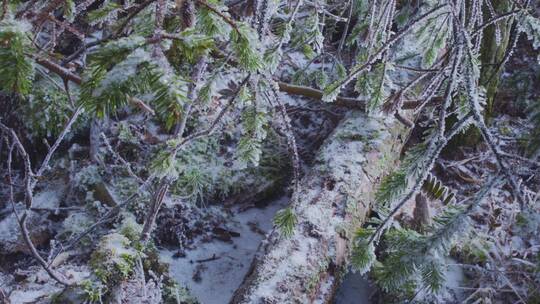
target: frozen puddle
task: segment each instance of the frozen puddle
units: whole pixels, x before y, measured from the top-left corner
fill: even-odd
[[[231,243],[216,240],[206,243],[195,244],[195,249],[186,251],[186,258],[173,258],[174,250],[161,250],[161,259],[170,265],[170,272],[173,278],[190,289],[193,296],[197,297],[201,304],[221,304],[229,302],[234,292],[238,288],[247,272],[258,247],[264,236],[273,227],[273,218],[277,211],[285,207],[288,203],[288,197],[283,197],[269,203],[265,208],[251,208],[245,211],[235,214],[227,224],[230,229],[240,233],[239,237],[233,237]],[[194,280],[195,275],[199,277]]]
[[[357,272],[349,271],[345,276],[334,297],[333,304],[371,304],[370,298],[374,290],[370,283],[366,278],[366,277]]]

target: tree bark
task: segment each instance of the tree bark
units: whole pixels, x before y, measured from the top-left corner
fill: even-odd
[[[395,166],[405,133],[404,127],[394,119],[381,117],[369,117],[363,112],[355,111],[348,114],[321,148],[313,167],[301,181],[299,193],[292,194],[297,198],[292,205],[298,220],[293,233],[288,239],[280,235],[279,228],[275,227],[261,244],[251,268],[240,287],[236,291],[230,303],[329,303],[346,267],[351,245],[351,240],[357,228],[361,226],[370,209],[373,193],[379,178],[386,174],[388,168]]]
[[[486,88],[486,112],[485,116],[489,119],[493,115],[495,98],[497,93],[501,74],[503,69],[501,68],[500,64],[504,57],[509,44],[510,30],[514,19],[510,18],[487,27],[484,31],[480,54],[482,65],[480,80],[480,84]],[[494,11],[499,14],[508,10],[510,6],[510,1],[506,0],[496,0],[492,2]],[[491,17],[488,9],[484,8],[484,15],[486,19]],[[500,35],[499,39],[496,38]]]

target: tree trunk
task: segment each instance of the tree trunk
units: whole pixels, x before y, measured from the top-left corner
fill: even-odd
[[[480,52],[481,67],[479,83],[486,89],[486,101],[484,117],[488,125],[494,114],[495,106],[495,100],[498,90],[501,74],[503,70],[500,64],[503,60],[509,43],[510,31],[512,26],[513,18],[498,22],[489,26],[484,29],[482,42]],[[477,146],[482,139],[481,135],[477,128],[469,128],[465,133],[459,134],[451,141],[450,147],[461,146]],[[496,15],[507,11],[510,4],[510,0],[495,0],[491,2]],[[485,21],[493,18],[488,7],[484,4],[483,9],[483,15]]]
[[[379,178],[386,174],[389,168],[394,167],[398,157],[405,131],[403,127],[393,119],[380,117],[374,118],[358,111],[349,113],[323,145],[311,170],[301,181],[299,193],[292,195],[298,199],[292,205],[298,220],[292,235],[287,238],[281,236],[278,228],[274,228],[260,246],[251,268],[241,285],[232,298],[231,303],[328,303],[331,299],[347,263],[351,240],[356,229],[362,225],[369,211],[373,193]]]
[[[510,18],[487,27],[484,31],[480,54],[482,65],[480,80],[480,84],[484,86],[486,90],[486,110],[485,115],[488,120],[493,114],[495,97],[497,92],[501,74],[503,69],[501,68],[500,64],[504,57],[509,43],[510,29],[514,18]],[[510,6],[510,1],[506,0],[496,0],[491,2],[497,15],[507,11]],[[486,7],[484,9],[484,19],[493,18]]]

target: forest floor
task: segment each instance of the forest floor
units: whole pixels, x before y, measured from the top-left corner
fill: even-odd
[[[276,212],[287,205],[286,187],[282,183],[279,190],[273,189],[274,196],[261,201],[253,200],[254,189],[246,188],[239,194],[249,198],[225,204],[221,201],[204,205],[189,205],[171,196],[160,216],[155,238],[157,253],[168,269],[156,275],[169,276],[178,281],[184,294],[175,296],[186,303],[195,302],[194,297],[204,304],[225,303],[241,283],[250,266],[257,249],[273,225],[273,219]],[[494,298],[501,303],[511,303],[535,294],[540,299],[540,291],[530,276],[536,267],[540,268],[540,206],[531,204],[523,213],[507,187],[496,186],[472,216],[473,233],[454,248],[448,266],[454,277],[447,284],[447,293],[441,294],[436,300],[447,302],[472,302],[477,299]],[[34,204],[35,214],[31,219],[31,226],[44,229],[33,230],[32,238],[45,256],[51,256],[56,250],[55,244],[81,232],[93,221],[112,207],[123,193],[109,195],[109,191],[92,191],[105,174],[95,166],[86,164],[79,155],[81,146],[75,142],[66,154],[71,154],[59,161],[60,169],[37,193]],[[9,299],[10,303],[41,303],[51,301],[53,295],[61,293],[64,287],[54,282],[31,258],[22,243],[11,206],[2,205],[9,194],[6,187],[0,187],[0,256],[0,299]],[[437,164],[434,173],[454,194],[457,201],[465,201],[483,185],[497,166],[495,160],[488,155],[486,146],[480,143],[475,146],[460,147],[445,155]],[[538,163],[519,158],[525,148],[519,138],[527,128],[523,107],[511,106],[499,110],[501,114],[490,123],[499,135],[498,140],[526,191],[525,195],[530,202],[537,202],[540,194],[540,167]],[[305,132],[297,135],[306,167],[320,144],[332,130],[339,118],[339,110],[326,107],[313,108],[312,104],[288,97],[289,110],[293,118],[293,125]],[[79,283],[92,277],[92,270],[89,264],[93,247],[103,235],[124,231],[131,215],[123,214],[121,220],[98,230],[95,236],[90,235],[80,248],[62,251],[54,266],[71,281]],[[364,277],[354,273],[348,273],[334,298],[337,304],[358,303],[359,298],[365,299],[365,303],[381,301],[380,291]],[[503,82],[500,98],[513,100],[510,105],[540,96],[538,82],[533,81],[528,88],[518,87],[524,80],[509,76]],[[514,58],[511,65],[523,69],[531,58]],[[435,215],[441,207],[441,201],[430,200],[431,215]],[[136,206],[130,210],[137,217],[141,206]],[[534,75],[538,70],[521,75]],[[517,94],[513,92],[530,92],[532,87],[532,93]],[[93,197],[88,197],[89,192],[94,192]]]
[[[204,207],[188,206],[170,199],[162,212],[162,226],[158,227],[156,243],[161,261],[169,265],[169,275],[190,291],[182,296],[184,300],[196,298],[203,304],[223,303],[228,301],[248,270],[259,245],[273,225],[273,218],[277,210],[287,205],[288,198],[284,196],[256,203],[250,202],[239,204],[210,204]],[[472,219],[474,233],[453,250],[453,260],[449,261],[449,269],[457,274],[454,280],[447,284],[448,293],[440,296],[447,301],[465,302],[471,299],[497,295],[501,302],[518,299],[534,290],[534,280],[527,275],[535,265],[530,263],[531,255],[539,253],[540,241],[537,231],[540,224],[539,207],[521,215],[509,189],[500,186],[493,189],[490,196],[476,211]],[[21,248],[17,253],[4,255],[0,264],[0,289],[12,303],[40,303],[54,294],[63,291],[60,285],[53,283],[40,267],[32,265],[32,261]],[[477,190],[496,166],[494,159],[488,156],[485,145],[479,144],[473,147],[462,147],[438,162],[434,173],[448,187],[454,191],[457,200],[464,200]],[[43,188],[36,197],[35,207],[45,210],[59,210],[46,217],[36,218],[36,221],[44,221],[48,230],[36,236],[44,237],[42,243],[55,238],[51,233],[66,232],[67,221],[61,216],[64,207],[60,203],[68,193],[68,188],[60,179]],[[365,298],[367,303],[377,303],[380,294],[375,285],[358,274],[351,273],[346,276],[335,297],[335,304],[355,303],[359,296]],[[492,125],[502,135],[498,139],[507,155],[519,155],[523,148],[514,138],[527,127],[525,120],[515,115],[504,115],[496,118]],[[511,163],[529,190],[526,194],[532,202],[538,199],[540,188],[540,168],[537,163],[509,157]],[[79,281],[89,278],[92,272],[86,264],[89,252],[66,252],[58,270]],[[9,233],[3,234],[3,243],[16,246],[20,241],[7,205],[1,213],[0,227]],[[183,227],[182,235],[172,239],[166,237],[169,225],[174,222]],[[80,224],[85,218],[70,211],[70,221]],[[440,202],[433,200],[430,206],[434,215],[441,206]]]

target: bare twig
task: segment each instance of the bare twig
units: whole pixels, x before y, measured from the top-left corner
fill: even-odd
[[[512,154],[502,151],[500,151],[500,155],[506,158],[516,159],[517,160],[529,163],[531,165],[538,167],[540,167],[540,162],[534,160],[518,155]]]
[[[280,114],[288,145],[292,158],[293,171],[294,179],[294,185],[295,189],[294,193],[299,193],[300,167],[300,160],[298,150],[291,123],[285,107],[281,101],[278,92],[279,87],[276,82],[269,78],[268,80],[270,84],[270,90],[272,94],[271,98],[269,98],[270,104],[273,101],[275,101]]]
[[[354,5],[355,2],[353,0],[349,0],[349,7],[347,21],[340,40],[337,51],[337,57],[341,59],[341,52],[345,43],[346,38],[349,30],[350,24],[352,20],[353,11]]]
[[[130,164],[115,151],[114,150],[105,134],[102,131],[100,134],[108,150],[113,156],[116,160],[120,162],[125,168],[129,175],[139,182],[140,184],[144,184],[144,180],[134,173],[132,169]]]
[[[25,202],[26,209],[20,216],[15,207],[13,191],[13,186],[10,186],[10,201],[22,234],[24,241],[34,258],[53,279],[63,285],[69,285],[69,283],[57,273],[49,267],[45,261],[41,256],[34,245],[27,227],[27,221],[29,213],[33,207],[32,205],[33,201],[33,194],[32,194],[34,174],[32,172],[30,160],[29,156],[13,129],[9,128],[0,122],[0,128],[11,135],[13,144],[8,156],[8,176],[10,184],[12,183],[11,172],[12,172],[11,165],[13,147],[16,147],[25,164]]]
[[[79,106],[72,115],[64,127],[64,128],[46,155],[40,167],[36,172],[36,176],[41,176],[46,170],[51,159],[53,155],[60,145],[64,139],[66,135],[70,132],[71,128],[79,116],[83,111],[82,106]]]

